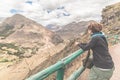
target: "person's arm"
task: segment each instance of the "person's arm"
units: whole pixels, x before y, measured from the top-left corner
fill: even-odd
[[[97,38],[95,37],[93,37],[89,43],[84,43],[86,44],[83,43],[79,44],[79,47],[83,49],[85,51],[90,49],[94,47],[97,41]]]

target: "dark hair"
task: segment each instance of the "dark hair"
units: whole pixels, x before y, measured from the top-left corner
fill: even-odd
[[[88,30],[91,30],[94,34],[96,32],[100,32],[102,29],[102,24],[98,23],[94,21],[95,22],[91,22],[88,26]]]

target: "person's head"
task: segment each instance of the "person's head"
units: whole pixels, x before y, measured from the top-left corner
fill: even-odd
[[[91,31],[93,33],[100,32],[102,29],[102,25],[101,24],[94,21],[95,22],[91,22],[88,26],[88,31]]]

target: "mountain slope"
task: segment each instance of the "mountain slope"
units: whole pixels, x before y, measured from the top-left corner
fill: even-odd
[[[53,47],[59,44],[60,43],[64,42],[63,41],[60,36],[51,31],[47,29],[41,25],[32,20],[29,19],[19,14],[15,14],[17,15],[13,15],[13,16],[6,19],[4,21],[0,26],[0,54],[1,52],[0,62],[13,62],[11,63],[18,61],[20,59],[33,56],[34,54],[41,53],[40,51],[45,49]]]
[[[62,40],[58,35],[57,35],[53,32],[48,30],[48,29],[45,28],[41,25],[23,16],[19,14],[17,14],[13,16],[9,18],[8,18],[1,24],[0,29],[0,35],[2,38],[2,39],[6,38],[4,39],[7,40],[9,42],[15,42],[19,44],[23,44],[24,46],[24,43],[28,43],[32,44],[30,43],[35,44],[35,43],[46,44],[48,43],[53,44],[57,44],[63,41]]]
[[[15,14],[17,15],[13,15],[13,16],[6,19],[5,20],[0,26],[0,63],[0,80],[23,80],[28,74],[29,76],[29,70],[33,70],[42,63],[48,59],[52,56],[56,54],[62,50],[64,49],[65,45],[63,42],[63,41],[60,36],[51,31],[47,29],[41,25],[19,14]],[[40,67],[44,68],[41,66],[40,66]],[[45,65],[47,64],[46,62]],[[6,76],[8,77],[3,77]]]
[[[108,41],[113,44],[117,44],[119,42],[120,38],[120,2],[112,5],[110,5],[105,7],[102,12],[102,21],[100,22],[104,25],[104,29],[103,27],[105,33],[106,33],[108,37]]]
[[[117,33],[115,34],[120,33],[120,2],[112,5],[110,5],[108,6],[103,9],[102,14],[102,19],[101,23],[105,24],[103,25],[106,26],[106,28],[107,28],[109,33]]]
[[[63,28],[55,32],[58,34],[64,39],[72,39],[78,37],[80,37],[80,34],[84,32],[85,32],[85,31],[87,28],[88,23],[92,21],[82,21],[80,22],[73,22],[64,26],[61,27]]]

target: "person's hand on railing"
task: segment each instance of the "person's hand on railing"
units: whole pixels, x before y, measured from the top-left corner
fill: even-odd
[[[81,43],[78,42],[75,42],[74,45],[77,46]]]
[[[86,43],[80,43],[79,46],[80,48],[84,49],[84,47],[88,44]]]
[[[83,49],[83,46],[84,48],[87,44],[88,43],[83,43],[75,42],[75,46],[78,46]]]

